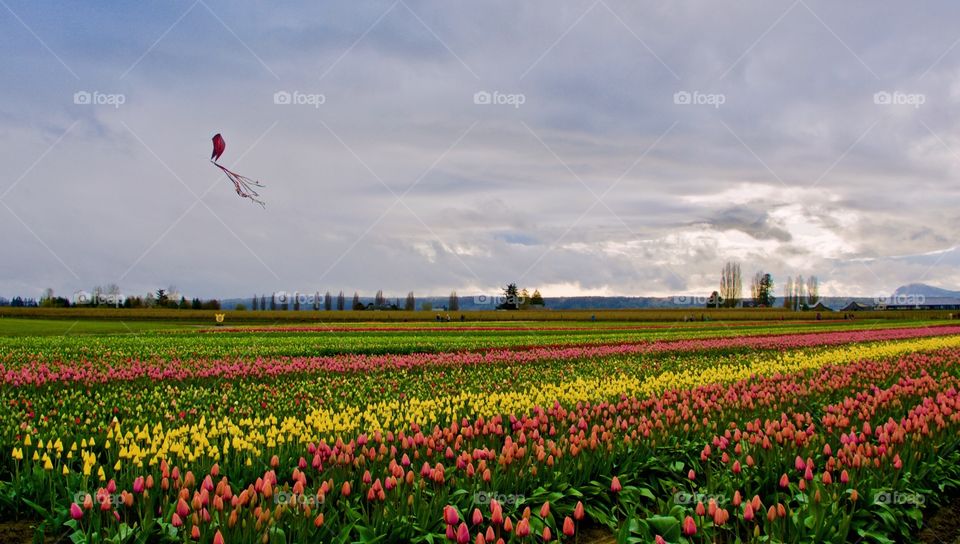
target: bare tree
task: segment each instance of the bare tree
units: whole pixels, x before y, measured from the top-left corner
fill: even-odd
[[[416,307],[416,300],[413,291],[409,291],[406,297],[404,308],[407,311],[414,311]]]
[[[801,310],[805,302],[805,286],[806,284],[803,275],[798,275],[794,282],[794,303],[793,310]]]
[[[819,284],[817,276],[813,275],[807,279],[807,304],[812,307],[816,305],[820,301],[819,290]]]
[[[341,311],[345,310],[345,297],[343,291],[341,290],[337,298],[337,311]]]
[[[786,309],[793,309],[794,306],[795,296],[794,280],[792,276],[788,276],[784,284],[784,292],[783,307]]]
[[[325,311],[331,311],[333,306],[332,294],[328,291],[326,291],[324,296],[324,300],[323,305]]]
[[[755,273],[751,283],[751,297],[755,305],[758,306],[762,305],[764,284],[764,273],[761,271]]]
[[[726,262],[723,268],[721,276],[721,282],[719,294],[722,298],[722,305],[728,307],[735,307],[742,295],[742,281],[740,264],[735,262]]]
[[[448,307],[449,311],[459,311],[460,307],[460,300],[458,295],[454,289],[449,296]]]

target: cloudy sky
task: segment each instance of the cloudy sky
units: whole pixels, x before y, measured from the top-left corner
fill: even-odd
[[[128,294],[174,285],[188,295],[225,297],[280,290],[384,291],[389,295],[488,292],[509,281],[541,289],[545,296],[585,294],[657,295],[710,292],[725,259],[739,260],[746,276],[762,268],[778,277],[818,274],[825,294],[878,295],[913,281],[960,289],[958,178],[960,171],[960,6],[955,2],[706,1],[636,2],[613,0],[505,2],[248,2],[185,0],[134,3],[0,0],[0,164],[0,228],[4,234],[0,295],[37,295],[48,286],[63,294],[115,282]],[[264,182],[265,210],[236,196],[231,185],[208,161],[211,136],[220,131],[228,142],[223,164]]]

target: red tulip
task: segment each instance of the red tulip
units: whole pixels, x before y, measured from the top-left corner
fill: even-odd
[[[622,487],[618,477],[615,475],[612,479],[610,488],[611,492],[615,493],[619,493],[622,489]]]
[[[523,517],[517,525],[516,530],[516,535],[520,537],[524,537],[530,534],[530,528],[528,520]]]
[[[685,536],[691,536],[697,533],[697,529],[696,524],[693,518],[689,515],[685,518],[682,529]]]

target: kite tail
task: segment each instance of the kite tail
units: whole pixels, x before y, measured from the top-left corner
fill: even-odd
[[[257,181],[238,174],[215,162],[213,164],[222,170],[228,178],[234,184],[236,192],[240,197],[247,198],[265,208],[265,203],[257,197],[261,196],[253,187],[266,187],[258,181]]]

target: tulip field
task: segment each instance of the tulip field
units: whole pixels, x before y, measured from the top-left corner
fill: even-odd
[[[416,543],[589,542],[602,537],[621,542],[721,543],[914,542],[926,516],[960,497],[960,326],[947,321],[835,322],[652,323],[362,324],[187,328],[124,334],[0,337],[0,518],[30,522],[39,536],[77,543],[201,543],[412,542]]]

